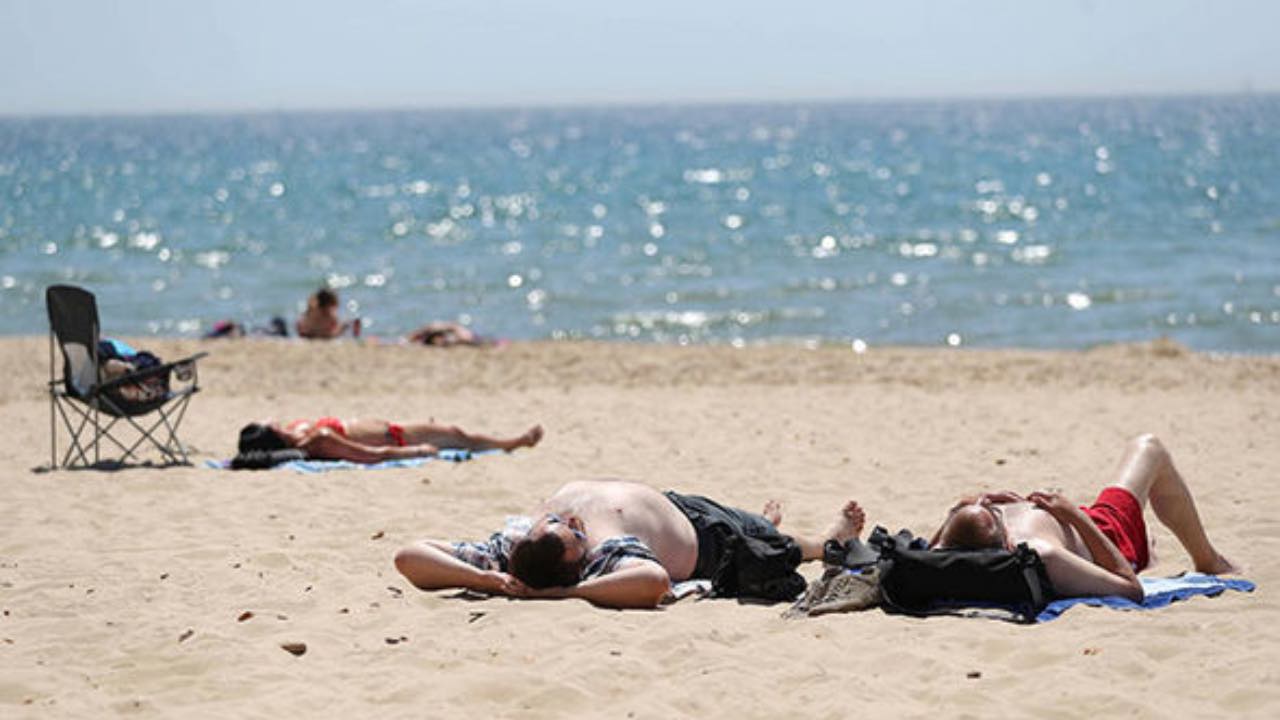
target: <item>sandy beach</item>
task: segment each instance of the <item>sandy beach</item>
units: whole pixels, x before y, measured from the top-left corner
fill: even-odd
[[[0,714],[6,717],[567,717],[1087,717],[1275,717],[1280,711],[1280,475],[1280,357],[1210,356],[1161,342],[1074,352],[756,347],[746,349],[575,343],[517,343],[496,351],[267,341],[135,341],[165,358],[209,350],[182,434],[192,452],[193,467],[49,472],[48,345],[39,337],[0,340],[3,481],[0,485]],[[1082,607],[1039,627],[963,618],[912,619],[874,611],[801,620],[782,620],[782,606],[687,600],[657,612],[616,612],[577,602],[521,602],[416,591],[390,563],[395,549],[420,537],[479,539],[571,478],[618,477],[706,495],[752,510],[774,497],[784,502],[783,528],[812,531],[828,526],[841,501],[857,498],[874,524],[930,531],[954,496],[969,490],[1058,488],[1083,503],[1108,481],[1127,439],[1144,431],[1162,438],[1195,493],[1206,525],[1221,550],[1243,565],[1259,589],[1137,614]],[[451,421],[469,429],[515,434],[540,421],[547,438],[534,450],[406,469],[323,473],[218,471],[203,464],[232,455],[237,429],[247,420],[324,415]],[[1172,535],[1148,516],[1161,554],[1148,575],[1170,575],[1191,567]],[[280,647],[305,642],[307,652],[297,658]]]

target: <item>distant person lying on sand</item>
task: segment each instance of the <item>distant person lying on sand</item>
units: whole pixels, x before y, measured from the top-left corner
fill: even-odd
[[[343,460],[359,463],[376,463],[386,460],[434,456],[442,448],[454,448],[478,451],[497,449],[509,452],[519,448],[536,446],[543,437],[543,428],[537,424],[519,436],[506,438],[470,433],[456,426],[424,422],[401,424],[384,420],[364,419],[346,421],[333,417],[323,417],[316,420],[297,420],[284,424],[273,422],[251,423],[241,429],[238,448],[241,456],[253,453],[265,453],[293,449],[302,451],[308,459]]]
[[[479,336],[469,328],[458,323],[445,321],[439,321],[426,324],[405,337],[410,343],[441,347],[466,346],[484,346],[496,344],[493,340]]]
[[[1187,485],[1174,466],[1170,454],[1153,435],[1142,435],[1132,441],[1120,464],[1115,483],[1103,489],[1092,507],[1078,507],[1056,492],[1033,492],[1025,498],[1009,491],[962,498],[951,510],[931,541],[932,546],[963,549],[1012,548],[1024,541],[1041,556],[1056,593],[1067,597],[1118,595],[1140,602],[1144,592],[1136,574],[1149,565],[1150,553],[1143,512],[1148,500],[1159,520],[1172,531],[1192,558],[1196,571],[1214,574],[1239,572],[1237,567],[1215,549],[1208,538]]]
[[[760,515],[723,506],[700,496],[663,493],[636,482],[607,481],[574,481],[563,486],[525,518],[510,518],[507,528],[480,544],[426,540],[397,552],[395,566],[413,584],[422,589],[460,588],[521,598],[580,598],[601,606],[620,608],[655,608],[674,582],[710,578],[729,559],[742,567],[743,556],[730,556],[738,546],[787,546],[795,553],[787,572],[798,562],[821,558],[825,540],[847,541],[861,532],[865,517],[857,502],[848,501],[827,533],[817,537],[785,536],[776,529],[781,520],[780,505],[770,500]],[[748,544],[746,537],[763,542]]]
[[[332,339],[350,331],[353,337],[359,337],[361,330],[361,322],[359,317],[352,321],[340,321],[338,310],[339,300],[335,291],[323,287],[309,297],[307,307],[295,322],[295,328],[299,337],[310,339]]]
[[[267,326],[250,327],[232,320],[224,320],[216,322],[212,327],[203,337],[207,339],[228,338],[239,338],[247,336],[282,337],[289,337],[288,329],[284,318],[276,316],[271,318]]]

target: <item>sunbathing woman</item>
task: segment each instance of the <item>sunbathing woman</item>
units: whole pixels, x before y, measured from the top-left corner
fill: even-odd
[[[299,420],[284,424],[274,422],[250,423],[241,429],[239,441],[239,457],[260,456],[291,450],[301,451],[309,459],[345,460],[358,463],[376,463],[386,460],[433,456],[442,448],[455,448],[476,451],[498,449],[509,452],[519,448],[536,446],[543,437],[543,428],[537,424],[519,436],[506,438],[470,433],[456,426],[426,422],[401,424],[384,420],[358,419],[347,421],[333,417],[323,417],[315,421]]]
[[[497,344],[492,340],[478,335],[469,328],[458,323],[446,321],[436,321],[423,326],[405,337],[410,343],[441,347],[468,346],[485,346]]]

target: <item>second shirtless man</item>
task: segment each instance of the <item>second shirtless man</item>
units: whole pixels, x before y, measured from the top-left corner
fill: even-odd
[[[1040,555],[1057,595],[1064,597],[1119,595],[1140,603],[1144,592],[1136,574],[1150,563],[1150,550],[1143,513],[1148,501],[1159,521],[1170,529],[1188,553],[1197,572],[1216,574],[1239,572],[1237,568],[1210,543],[1188,488],[1164,446],[1151,434],[1134,438],[1122,460],[1114,483],[1104,488],[1093,505],[1079,508],[1058,493],[1036,492],[1024,498],[1010,491],[965,497],[951,509],[931,541],[931,546],[970,549],[1002,547],[1011,549],[1023,541]]]

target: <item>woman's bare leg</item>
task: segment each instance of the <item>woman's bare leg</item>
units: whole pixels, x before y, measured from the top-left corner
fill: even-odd
[[[543,437],[543,429],[541,425],[535,425],[521,435],[513,437],[501,437],[469,432],[457,426],[431,423],[405,424],[404,429],[407,443],[412,445],[425,443],[441,448],[460,448],[475,451],[498,449],[509,452],[519,448],[536,446]]]
[[[1170,453],[1154,435],[1146,434],[1132,440],[1120,464],[1115,484],[1132,492],[1144,507],[1149,502],[1157,518],[1172,531],[1191,557],[1196,571],[1216,574],[1238,572],[1238,568],[1214,548],[1207,536],[1188,486],[1174,465]]]

